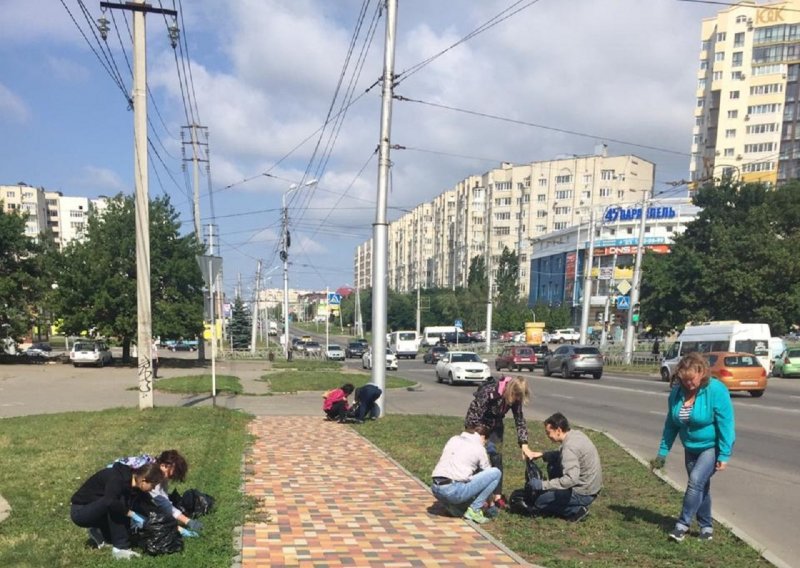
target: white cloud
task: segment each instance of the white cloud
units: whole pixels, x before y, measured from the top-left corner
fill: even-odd
[[[133,190],[123,182],[115,171],[105,168],[91,165],[87,165],[82,167],[79,174],[69,183],[74,187],[86,191],[112,196],[120,192],[126,192],[130,193]]]
[[[74,60],[51,55],[46,58],[46,63],[52,74],[60,79],[70,81],[86,81],[90,75],[88,68],[84,65]]]
[[[1,83],[0,84],[0,118],[6,117],[8,120],[19,123],[24,123],[30,118],[30,111],[28,107],[22,99]]]

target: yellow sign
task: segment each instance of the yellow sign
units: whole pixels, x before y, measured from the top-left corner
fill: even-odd
[[[526,343],[528,344],[539,345],[543,343],[543,334],[545,323],[543,322],[525,322],[525,329]]]
[[[780,22],[784,22],[783,13],[783,7],[768,7],[757,10],[756,15],[756,22],[759,24],[767,24]]]

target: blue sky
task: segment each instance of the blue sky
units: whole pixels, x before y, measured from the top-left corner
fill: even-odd
[[[370,158],[378,140],[380,101],[377,87],[350,107],[325,167],[312,154],[338,80],[363,0],[194,0],[180,3],[200,122],[209,128],[213,208],[221,235],[226,287],[231,292],[240,272],[245,293],[252,287],[257,259],[263,259],[267,270],[279,264],[276,254],[281,198],[292,182],[302,179],[308,166],[321,173],[317,187],[301,191],[290,201],[293,230],[291,287],[313,289],[335,288],[351,282],[354,247],[371,237],[378,161]],[[664,0],[540,0],[476,37],[451,50],[398,85],[398,95],[682,152],[675,154],[610,143],[611,154],[634,153],[657,163],[657,190],[666,188],[665,182],[687,178],[701,18],[713,15],[719,6]],[[121,92],[97,60],[60,0],[1,0],[0,17],[0,183],[22,182],[71,195],[99,196],[133,191],[132,115]],[[587,154],[600,141],[495,121],[409,103],[394,104],[393,143],[416,149],[394,152],[389,217],[429,200],[471,173],[483,173],[503,160],[518,163],[550,159],[560,154]],[[151,138],[167,169],[151,155],[150,195],[170,195],[187,232],[192,230],[191,211],[181,167],[180,127],[186,123],[175,61],[162,18],[148,16],[148,35]],[[396,69],[401,72],[450,45],[513,4],[512,0],[400,0]],[[380,21],[355,90],[361,94],[382,72],[384,20]],[[128,91],[132,81],[113,25],[108,40]],[[206,178],[202,179],[202,222],[212,222]],[[90,33],[77,0],[63,0],[86,33]],[[114,13],[128,58],[131,48],[123,15]],[[99,2],[84,3],[93,18],[101,16]],[[276,167],[277,162],[310,135],[310,139]],[[367,7],[367,21],[371,20],[376,0]],[[270,285],[280,285],[277,269]]]

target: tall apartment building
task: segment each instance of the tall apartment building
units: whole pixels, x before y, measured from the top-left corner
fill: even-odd
[[[701,182],[715,177],[730,176],[747,182],[756,181],[780,183],[800,176],[800,16],[800,0],[788,0],[770,4],[741,3],[722,10],[714,17],[705,19],[702,23],[700,58],[690,172],[693,181]]]
[[[41,234],[49,235],[62,250],[70,241],[83,237],[90,211],[103,211],[106,206],[106,198],[91,199],[84,197],[64,196],[61,192],[49,191],[22,183],[15,185],[0,185],[0,198],[5,212],[27,213],[26,235],[37,240]]]
[[[654,164],[634,155],[607,157],[604,146],[600,146],[594,155],[572,156],[521,165],[506,163],[485,173],[467,177],[429,202],[422,204],[389,225],[388,268],[387,272],[389,289],[401,292],[433,287],[453,288],[466,286],[471,260],[477,256],[490,257],[489,267],[495,274],[504,248],[516,251],[520,259],[519,285],[521,297],[528,297],[530,281],[529,268],[532,243],[551,232],[565,229],[587,219],[592,210],[599,213],[603,207],[638,201],[653,187]],[[355,284],[362,288],[371,287],[372,240],[358,246],[354,260]]]

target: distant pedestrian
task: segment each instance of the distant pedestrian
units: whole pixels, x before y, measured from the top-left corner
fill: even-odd
[[[159,361],[159,356],[158,343],[157,339],[153,338],[151,346],[151,366],[153,370],[153,378],[156,379],[158,378]]]
[[[659,340],[657,337],[654,341],[652,348],[652,354],[657,358],[659,357],[660,353],[660,345]]]
[[[695,352],[684,356],[677,365],[676,376],[680,385],[672,389],[668,401],[668,411],[665,421],[658,455],[651,463],[654,469],[661,469],[676,437],[680,436],[685,451],[684,460],[689,479],[680,515],[669,537],[678,542],[683,541],[692,521],[696,517],[700,529],[699,538],[703,540],[711,540],[713,536],[710,487],[710,481],[715,472],[724,471],[731,456],[735,438],[735,418],[728,388],[717,379],[707,376],[708,362],[701,354]]]

